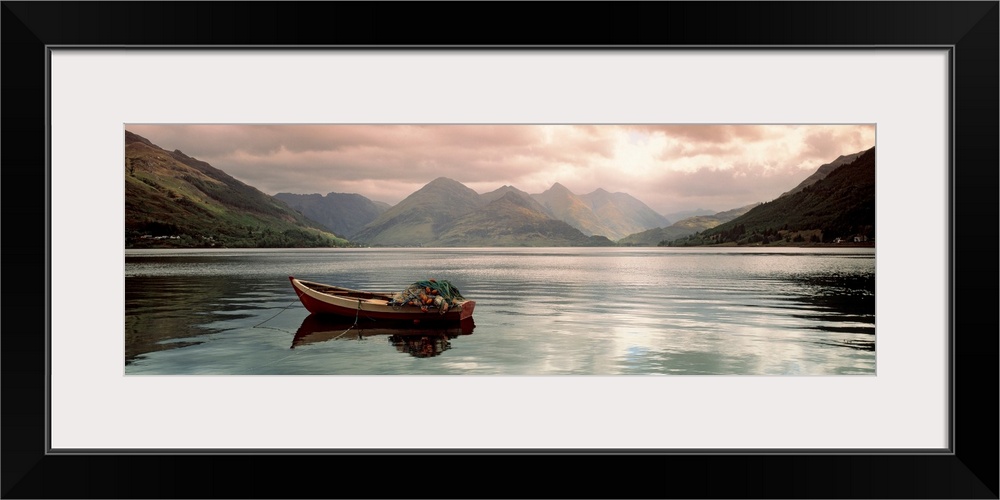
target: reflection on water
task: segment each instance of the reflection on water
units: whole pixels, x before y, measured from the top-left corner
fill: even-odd
[[[875,375],[876,366],[875,249],[688,249],[562,248],[558,249],[353,249],[132,252],[126,253],[125,368],[126,374],[521,375]],[[289,275],[363,290],[394,291],[423,278],[449,279],[477,303],[474,334],[454,325],[442,331],[359,322],[332,322],[308,315],[286,279]]]
[[[275,286],[236,276],[217,276],[210,275],[192,279],[179,279],[173,276],[148,276],[127,278],[125,290],[125,360],[128,365],[138,356],[145,353],[197,344],[202,342],[194,339],[201,335],[219,331],[209,325],[215,320],[249,318],[253,314],[246,310],[246,306],[263,306],[267,304],[266,298]]]
[[[421,358],[437,356],[451,347],[449,340],[462,335],[471,335],[475,327],[474,319],[470,318],[454,324],[431,325],[425,324],[416,325],[411,322],[373,321],[360,320],[356,323],[333,317],[311,314],[303,320],[292,341],[291,349],[304,345],[337,340],[362,340],[370,337],[388,336],[388,343],[396,348],[398,352]]]
[[[799,279],[803,287],[813,292],[796,298],[792,301],[805,305],[796,317],[809,321],[808,327],[828,334],[812,341],[818,344],[875,352],[875,280],[874,273],[848,276],[806,276]]]
[[[450,349],[451,345],[448,341],[448,337],[444,335],[412,336],[402,336],[394,335],[389,338],[389,342],[397,348],[398,352],[405,353],[418,358],[426,358],[439,355],[444,351]]]

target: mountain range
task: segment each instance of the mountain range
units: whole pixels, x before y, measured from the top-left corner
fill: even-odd
[[[555,184],[543,193],[532,195],[544,208],[546,213],[555,218],[566,222],[587,235],[605,236],[614,241],[639,231],[668,225],[669,221],[637,199],[625,193],[611,193],[601,188],[587,194],[578,196],[559,183]]]
[[[558,182],[542,193],[532,195],[509,184],[482,195],[452,179],[441,177],[429,183],[394,206],[379,205],[362,196],[331,193],[326,196],[280,193],[276,196],[311,219],[319,221],[327,228],[361,244],[380,246],[531,246],[606,245],[635,232],[670,224],[668,220],[637,199],[625,193],[611,193],[601,188],[584,195],[576,195]]]
[[[379,246],[575,246],[614,245],[611,240],[601,235],[586,234],[568,222],[551,216],[549,209],[534,197],[511,186],[504,186],[495,191],[481,195],[455,180],[440,176],[380,215],[355,235],[355,240],[364,244]],[[593,222],[599,220],[584,206],[573,204],[576,224],[582,221]],[[569,205],[573,195],[569,193],[559,200]],[[549,206],[562,206],[555,202]]]
[[[580,196],[557,182],[542,193],[531,194],[509,185],[481,195],[457,181],[443,177],[435,179],[393,206],[350,193],[307,194],[279,193],[271,197],[212,166],[176,150],[168,151],[137,135],[125,131],[125,220],[126,246],[242,246],[259,247],[306,246],[612,246],[695,245],[789,240],[829,241],[833,236],[874,235],[874,149],[837,158],[771,202],[757,203],[721,212],[701,210],[671,214],[681,219],[674,223],[627,193],[612,193],[600,188]]]

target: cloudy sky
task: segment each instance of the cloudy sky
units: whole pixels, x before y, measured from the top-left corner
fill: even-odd
[[[862,151],[875,146],[875,125],[640,125],[126,125],[126,129],[142,136],[166,150],[178,150],[205,162],[266,193],[357,193],[374,200],[395,204],[438,176],[454,179],[482,194],[508,184],[530,193],[541,193],[557,181],[577,194],[586,194],[598,188],[631,194],[662,214],[699,208],[723,211],[753,203],[772,200],[839,156]]]

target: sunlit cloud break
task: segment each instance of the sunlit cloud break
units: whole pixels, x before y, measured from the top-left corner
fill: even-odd
[[[662,214],[698,208],[722,211],[776,198],[837,157],[867,150],[875,145],[875,125],[703,125],[699,124],[529,125],[182,125],[129,124],[125,128],[168,150],[179,149],[266,193],[357,193],[374,200],[394,204],[437,177],[450,177],[483,194],[508,184],[530,193],[540,193],[558,182],[579,195],[599,189],[629,193]]]

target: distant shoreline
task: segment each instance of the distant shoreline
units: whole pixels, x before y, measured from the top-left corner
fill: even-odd
[[[352,246],[306,247],[226,247],[222,246],[208,247],[160,246],[125,247],[124,250],[194,250],[284,250],[307,249],[315,250],[330,249],[429,249],[438,248],[442,249],[457,248],[481,248],[485,249],[512,248],[522,249],[529,248],[667,248],[673,249],[678,248],[875,248],[875,242],[846,242],[844,243],[817,243],[795,244],[750,244],[738,245],[734,243],[728,243],[712,245],[683,245],[673,246],[639,245],[582,246],[519,246],[515,245],[493,246],[455,246],[439,247],[405,246],[366,246],[360,245]]]
[[[850,247],[863,247],[874,248],[876,245],[874,241],[866,242],[852,242],[830,243],[779,243],[777,242],[769,244],[749,244],[739,245],[735,243],[726,243],[710,245],[677,245],[669,246],[665,245],[660,248],[701,248],[724,247],[742,248],[749,247],[763,247],[776,248],[780,247],[803,248],[821,247],[824,248]]]

